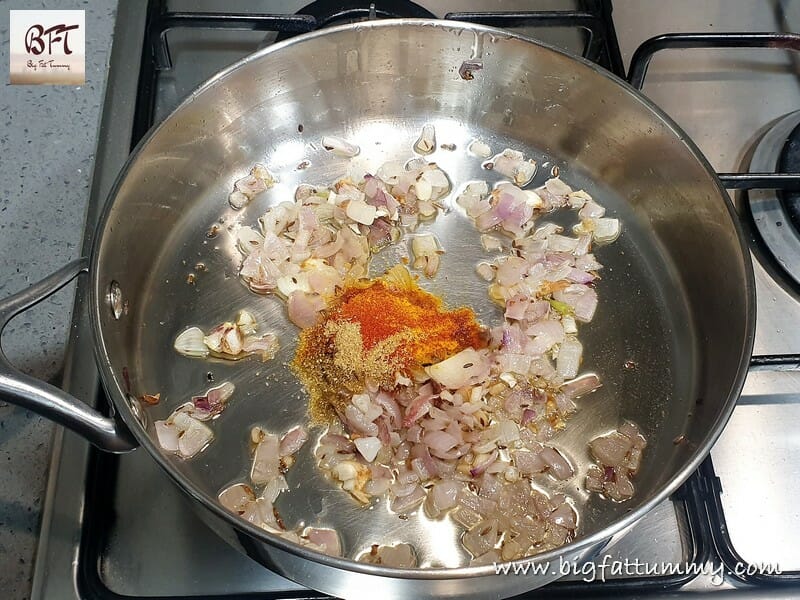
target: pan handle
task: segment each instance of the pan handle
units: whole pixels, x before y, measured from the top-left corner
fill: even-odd
[[[10,403],[24,407],[74,431],[102,450],[120,454],[134,449],[138,446],[133,436],[120,419],[107,417],[60,389],[21,372],[8,361],[0,342],[0,398]],[[0,301],[0,335],[12,318],[53,294],[81,274],[88,272],[88,258],[82,258],[72,262],[39,282],[20,292]]]

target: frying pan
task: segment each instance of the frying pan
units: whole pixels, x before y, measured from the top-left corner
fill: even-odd
[[[509,146],[535,158],[541,167],[534,186],[555,166],[573,187],[586,189],[624,224],[619,241],[596,251],[604,268],[597,318],[583,329],[584,369],[599,372],[605,386],[585,401],[557,442],[579,470],[569,489],[581,517],[576,541],[532,559],[540,563],[590,559],[679,486],[705,457],[729,418],[743,383],[754,335],[755,303],[750,257],[728,197],[705,159],[686,135],[657,108],[623,82],[589,62],[508,32],[471,24],[417,20],[386,20],[331,28],[278,43],[231,66],[201,86],[138,145],[118,177],[96,232],[92,254],[0,304],[0,324],[86,271],[91,279],[91,315],[97,363],[114,412],[104,417],[55,388],[17,372],[2,356],[0,395],[75,430],[104,451],[123,452],[141,445],[184,492],[207,523],[226,540],[269,568],[310,587],[347,597],[444,597],[509,596],[547,583],[558,575],[498,576],[492,566],[464,566],[455,529],[446,522],[402,521],[385,510],[365,511],[318,472],[308,442],[288,476],[291,488],[276,503],[285,522],[336,527],[349,554],[372,543],[410,542],[416,546],[425,569],[394,569],[322,555],[273,536],[227,512],[216,500],[220,489],[246,478],[249,462],[247,436],[254,423],[277,433],[307,420],[303,390],[285,366],[293,354],[298,333],[276,298],[255,295],[238,281],[233,231],[238,223],[251,224],[272,204],[291,197],[297,183],[329,183],[347,173],[372,171],[388,159],[406,158],[423,124],[434,123],[439,141],[457,146],[431,155],[455,183],[494,178],[464,151],[471,139],[481,137],[496,151]],[[470,305],[487,325],[499,317],[474,271],[481,254],[477,231],[458,210],[440,216],[431,227],[446,250],[438,277],[424,284],[451,305]],[[615,428],[625,418],[637,423],[649,441],[632,500],[620,505],[577,490],[590,462],[585,441]],[[208,362],[178,356],[171,347],[175,336],[189,324],[208,329],[241,309],[246,309],[281,339],[281,351],[273,361]],[[159,450],[152,426],[190,396],[208,388],[208,379],[234,381],[238,393],[215,424],[216,440],[202,453],[187,461]],[[281,181],[239,213],[225,203],[232,184],[256,162],[264,162]],[[353,159],[338,158],[320,148],[323,135],[337,135],[359,144],[362,152]],[[483,62],[471,81],[458,75],[464,60]],[[392,262],[390,251],[376,257],[371,271],[378,274]],[[143,407],[135,397],[161,392],[162,402]],[[186,277],[198,261],[207,267],[190,286]],[[220,228],[217,237],[206,236],[212,223]]]

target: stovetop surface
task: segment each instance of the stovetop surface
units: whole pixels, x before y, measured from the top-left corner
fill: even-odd
[[[721,584],[715,577],[741,559],[754,564],[777,565],[783,572],[800,571],[800,510],[792,490],[800,489],[800,435],[794,425],[800,421],[800,376],[794,372],[752,371],[731,421],[703,467],[674,497],[660,505],[608,551],[612,558],[644,561],[649,564],[705,564],[706,573],[695,577],[606,575],[610,581],[583,584],[580,578],[598,579],[599,574],[572,574],[537,595],[658,595],[667,589],[743,597],[798,596],[800,584],[767,577],[737,577],[727,574]],[[119,457],[96,453],[69,432],[62,436],[54,457],[34,583],[34,598],[188,597],[193,596],[288,598],[317,596],[232,550],[195,517],[187,501],[143,451]],[[772,121],[800,107],[797,62],[784,51],[686,50],[659,53],[651,65],[643,91],[681,125],[719,171],[740,171],[754,142]],[[798,9],[780,2],[754,3],[744,0],[695,1],[614,1],[614,21],[626,64],[640,42],[664,32],[785,31],[800,24]],[[89,218],[90,228],[131,141],[137,64],[124,56],[140,56],[144,18],[122,3],[117,26],[108,93]],[[265,33],[175,29],[168,34],[173,70],[160,72],[154,92],[153,118],[157,122],[202,81],[257,48],[265,39]],[[800,353],[800,308],[795,291],[772,277],[778,270],[765,256],[749,226],[746,198],[735,196],[748,232],[752,235],[758,295],[756,354]],[[83,303],[79,296],[75,320],[76,330],[84,333],[73,341],[64,386],[83,399],[96,402],[98,386]],[[289,12],[303,8],[304,1],[251,3],[240,0],[191,2],[174,0],[168,4],[170,11]],[[580,54],[584,37],[572,28],[521,31]],[[561,10],[572,7],[569,2],[492,1],[494,10]],[[487,1],[445,2],[417,2],[439,16],[451,11],[486,10]]]

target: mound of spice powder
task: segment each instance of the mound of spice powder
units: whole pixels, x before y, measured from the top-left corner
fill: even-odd
[[[310,415],[316,422],[326,422],[335,416],[336,409],[343,410],[352,395],[363,392],[368,385],[393,389],[398,374],[408,377],[425,366],[439,362],[468,347],[479,348],[486,346],[484,331],[470,308],[445,309],[440,298],[419,288],[403,265],[398,265],[382,278],[356,282],[346,287],[332,302],[315,325],[301,332],[298,347],[292,366],[310,395]]]

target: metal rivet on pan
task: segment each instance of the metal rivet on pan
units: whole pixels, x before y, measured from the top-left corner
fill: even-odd
[[[125,308],[121,289],[119,283],[113,279],[106,296],[106,300],[110,308],[115,319],[119,320],[123,314]]]
[[[147,428],[147,418],[146,414],[143,410],[141,404],[137,398],[130,394],[126,394],[127,398],[131,411],[133,415],[142,426],[142,427]]]

